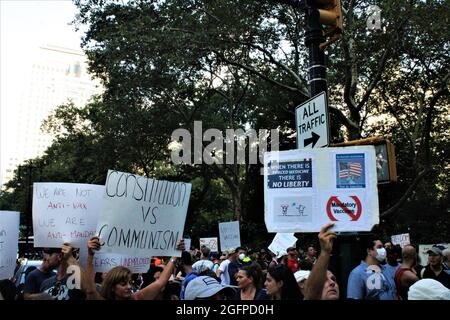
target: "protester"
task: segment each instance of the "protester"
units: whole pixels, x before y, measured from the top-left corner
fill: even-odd
[[[236,275],[239,270],[243,267],[243,260],[245,257],[245,252],[246,252],[245,248],[241,247],[236,247],[235,252],[237,258],[231,261],[228,266],[228,272],[230,281],[230,285],[237,286]]]
[[[444,261],[443,263],[444,271],[450,274],[450,248],[448,248],[442,251]]]
[[[328,270],[328,267],[333,245],[333,240],[337,237],[336,233],[330,230],[335,224],[330,223],[321,228],[318,236],[321,248],[320,255],[313,267],[307,279],[305,291],[305,300],[336,300],[340,298],[339,288],[334,274]]]
[[[388,248],[386,250],[386,262],[384,265],[384,271],[383,273],[388,281],[391,283],[390,285],[394,290],[395,295],[397,296],[395,281],[395,274],[397,270],[401,265],[397,260],[401,255],[401,248],[399,245],[395,245]]]
[[[402,250],[402,258],[403,262],[401,266],[396,270],[394,277],[396,288],[397,298],[400,300],[408,300],[408,291],[411,285],[418,281],[419,279],[414,268],[417,260],[417,255],[416,251],[414,247],[410,245],[406,245]]]
[[[227,297],[230,297],[236,293],[233,288],[229,286],[221,284],[215,279],[211,277],[205,276],[199,276],[194,279],[190,281],[186,288],[185,296],[185,300],[223,300]]]
[[[301,300],[301,293],[294,276],[290,269],[284,264],[280,264],[274,267],[269,267],[268,272],[266,276],[265,286],[268,294],[272,300]]]
[[[236,277],[239,288],[232,300],[267,300],[268,298],[266,292],[262,288],[262,280],[261,282],[262,275],[262,271],[259,265],[255,263],[251,264],[252,265],[242,267],[238,272]]]
[[[43,299],[66,300],[85,300],[85,295],[81,290],[81,288],[68,288],[67,281],[70,275],[67,273],[69,266],[75,266],[79,267],[77,262],[73,254],[73,249],[69,243],[64,243],[59,253],[54,256],[55,261],[49,263],[49,267],[58,266],[57,274],[48,278],[42,282],[40,289],[41,295],[34,297],[41,300]]]
[[[442,250],[445,249],[443,246],[437,245],[433,245],[431,249],[427,251],[428,257],[428,264],[421,272],[421,278],[424,279],[429,278],[438,281],[443,284],[446,288],[450,289],[450,275],[444,271]]]
[[[132,291],[132,273],[128,268],[121,266],[115,267],[108,271],[102,284],[100,294],[96,289],[94,278],[95,278],[93,259],[95,252],[100,249],[100,242],[98,237],[92,237],[88,243],[88,255],[86,273],[83,283],[84,288],[88,299],[97,300],[127,300],[131,299],[138,300],[154,300],[163,290],[173,272],[177,257],[171,257],[171,258],[160,275],[158,280],[156,280],[144,288],[134,293]],[[184,241],[181,239],[177,246],[177,250],[184,250]]]
[[[230,248],[225,251],[227,255],[227,259],[221,262],[216,274],[221,280],[222,285],[223,284],[227,285],[231,284],[230,275],[228,271],[229,264],[232,262],[236,262],[237,257],[237,253],[236,253],[234,248]]]
[[[53,270],[58,266],[59,262],[58,257],[62,249],[56,248],[49,248],[44,250],[44,256],[42,264],[36,269],[30,272],[25,279],[25,283],[23,291],[23,298],[26,300],[30,300],[39,298],[40,294],[40,288],[43,282],[47,279],[55,275]]]
[[[372,238],[365,238],[362,242],[362,247],[365,251],[365,259],[360,264],[352,270],[348,279],[347,292],[347,298],[353,299],[374,300],[396,300],[395,290],[392,282],[388,281],[384,274],[385,266],[381,264],[386,259],[386,250],[380,240],[376,240]]]
[[[287,263],[288,268],[290,269],[292,273],[296,273],[294,272],[298,271],[298,253],[296,248],[294,247],[290,247],[286,250],[288,254]]]
[[[185,299],[185,290],[189,282],[198,276],[198,271],[193,269],[192,266],[192,256],[189,252],[185,251],[182,252],[181,260],[181,264],[186,274],[182,282],[180,292],[180,299],[183,300]]]
[[[208,270],[213,270],[214,264],[213,262],[209,260],[210,252],[211,252],[210,248],[209,248],[205,246],[201,250],[201,256],[200,260],[199,260],[192,265],[193,269],[198,271],[198,273]]]

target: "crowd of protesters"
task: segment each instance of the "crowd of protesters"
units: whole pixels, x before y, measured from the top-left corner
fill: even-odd
[[[290,247],[284,252],[275,254],[264,248],[260,250],[252,250],[244,247],[230,248],[223,252],[213,253],[206,247],[185,249],[183,240],[179,242],[177,249],[181,251],[181,257],[161,258],[154,257],[147,273],[133,274],[128,268],[121,266],[115,267],[105,273],[95,273],[93,259],[100,248],[99,238],[94,237],[87,243],[88,253],[86,268],[80,268],[76,251],[67,243],[60,248],[44,249],[41,265],[26,275],[24,288],[16,288],[14,279],[0,280],[0,299],[11,300],[19,299],[32,300],[176,300],[328,300],[348,299],[369,300],[450,300],[450,250],[435,244],[428,252],[428,264],[424,267],[420,266],[416,248],[410,244],[401,248],[374,238],[364,238],[360,244],[364,250],[361,262],[349,273],[346,296],[342,296],[339,287],[339,279],[328,269],[333,248],[333,241],[338,235],[332,231],[333,224],[328,224],[321,229],[318,236],[320,247],[319,255],[313,245],[304,246],[305,256],[301,256],[297,247]],[[81,275],[79,285],[71,285],[68,280],[73,270],[76,265]]]

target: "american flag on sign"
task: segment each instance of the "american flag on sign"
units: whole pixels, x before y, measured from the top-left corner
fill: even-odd
[[[339,178],[343,179],[351,177],[353,178],[357,178],[361,177],[362,171],[362,167],[361,163],[357,162],[342,162],[340,163],[339,174]]]

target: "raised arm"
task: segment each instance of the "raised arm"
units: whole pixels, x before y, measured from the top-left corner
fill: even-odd
[[[327,279],[327,273],[329,262],[330,256],[332,251],[333,243],[333,239],[336,238],[336,233],[328,230],[335,224],[331,223],[324,226],[320,231],[318,236],[320,243],[321,248],[321,252],[317,261],[314,265],[308,278],[306,282],[305,295],[305,300],[321,300],[323,288]]]
[[[133,299],[140,300],[153,300],[161,292],[162,288],[164,288],[168,281],[174,270],[177,257],[173,256],[169,261],[165,267],[158,280],[145,287],[139,291],[133,294]],[[184,251],[184,240],[180,240],[177,246],[177,250]]]
[[[102,300],[104,299],[97,290],[95,283],[95,276],[93,260],[94,260],[95,251],[100,250],[100,242],[98,237],[92,237],[88,242],[88,249],[87,264],[86,268],[82,274],[82,288],[84,291],[88,300]]]

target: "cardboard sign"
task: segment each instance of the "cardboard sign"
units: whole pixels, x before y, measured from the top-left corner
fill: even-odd
[[[391,240],[392,244],[397,245],[397,244],[401,246],[402,249],[405,245],[411,244],[410,243],[410,237],[409,233],[407,233],[403,234],[395,235],[391,236]]]
[[[240,238],[240,234],[239,221],[234,221],[228,222],[219,223],[220,246],[222,252],[226,250],[231,248],[235,249],[241,246]]]
[[[295,246],[297,239],[294,235],[293,233],[277,233],[274,238],[272,242],[269,246],[268,249],[274,253],[279,257],[285,254],[287,254],[286,249],[290,247]]]
[[[19,227],[20,213],[11,211],[0,211],[0,280],[4,279],[8,279],[14,276],[14,271],[16,266],[16,262],[18,247],[19,231]]]
[[[105,253],[114,253],[139,257],[154,256],[181,256],[181,251],[176,250],[178,242],[182,238],[191,189],[191,185],[183,182],[172,182],[152,179],[132,174],[109,170],[107,177],[103,199],[103,204],[99,216],[99,221],[97,227],[97,233],[100,238]]]
[[[107,272],[113,268],[117,266],[123,266],[129,269],[133,273],[144,273],[148,271],[150,267],[151,261],[151,257],[147,256],[142,256],[125,255],[110,253],[103,253],[101,250],[95,253],[93,263],[95,272]],[[87,264],[87,255],[88,253],[87,248],[80,248],[80,265],[85,268]]]
[[[211,252],[218,252],[218,238],[216,237],[211,237],[209,238],[200,238],[200,249],[203,245],[205,246],[209,248],[210,248]]]
[[[369,231],[379,222],[377,179],[375,160],[375,150],[373,146],[359,146],[355,147],[314,149],[304,149],[276,152],[267,152],[264,157],[265,221],[268,232],[318,232],[326,223],[335,222],[334,231],[342,232]]]
[[[101,207],[104,190],[104,186],[87,184],[65,183],[34,183],[33,188],[33,215],[34,247],[60,247],[64,242],[68,242],[74,247],[82,247],[86,246],[87,242],[95,233],[99,211]]]

